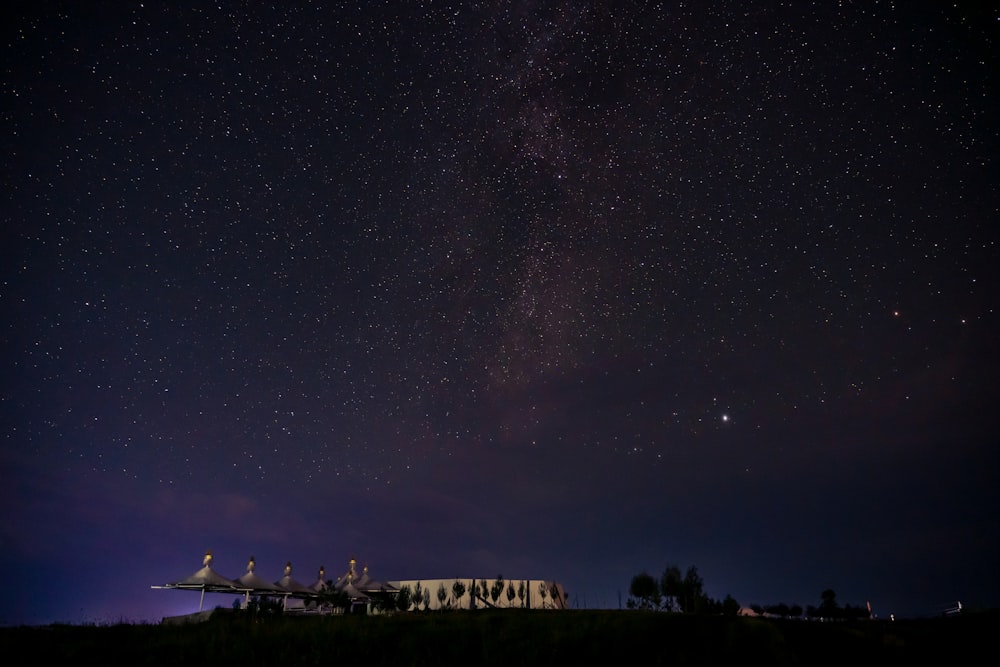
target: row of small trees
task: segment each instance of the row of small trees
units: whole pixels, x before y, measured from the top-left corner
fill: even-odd
[[[438,603],[436,609],[456,609],[468,592],[468,609],[476,609],[480,604],[484,607],[533,607],[527,581],[505,581],[501,574],[492,583],[485,580],[469,580],[468,587],[463,580],[455,580],[449,590],[442,581],[434,593],[418,581],[411,587],[406,585],[397,590],[384,589],[367,593],[368,599],[365,605],[376,611],[410,611],[429,610],[435,596]],[[315,601],[308,604],[333,611],[347,612],[351,610],[354,603],[348,594],[330,581],[325,589],[317,593]],[[256,616],[282,610],[282,602],[277,598],[265,596],[254,597],[248,607]],[[546,582],[538,582],[537,593],[540,603],[536,606],[547,607],[550,595],[555,603],[557,594],[557,589],[550,590]],[[240,602],[236,599],[233,607],[238,609]],[[506,597],[506,606],[502,601]]]
[[[831,589],[826,589],[820,594],[821,602],[818,606],[809,605],[804,608],[798,604],[790,605],[783,603],[765,605],[755,604],[749,606],[757,614],[783,618],[801,618],[843,620],[854,620],[872,618],[872,613],[869,604],[859,605],[846,604],[842,606],[837,602],[835,590]]]
[[[451,597],[443,582],[439,584],[437,591],[433,595],[429,588],[424,588],[419,580],[412,588],[403,585],[395,597],[395,608],[404,611],[412,608],[416,610],[428,610],[435,595],[438,602],[437,609],[455,609],[468,592],[468,609],[475,609],[481,601],[486,606],[498,607],[503,606],[503,599],[506,598],[506,607],[527,607],[530,596],[527,582],[521,581],[515,586],[514,581],[505,581],[501,574],[491,583],[485,579],[477,580],[470,580],[468,586],[461,580],[455,580],[450,589]],[[543,607],[547,605],[547,599],[550,593],[545,582],[540,582],[537,591]]]
[[[834,609],[825,609],[821,606],[808,605],[804,608],[798,604],[777,603],[764,605],[758,604],[751,604],[749,608],[758,614],[781,618],[840,619],[847,620],[853,620],[870,618],[872,614],[867,605],[853,605],[849,603]]]
[[[629,593],[628,608],[675,611],[694,613],[738,614],[741,606],[729,595],[722,601],[713,600],[704,593],[704,583],[696,567],[690,566],[683,576],[677,566],[671,565],[666,568],[658,580],[646,572],[639,573],[632,578]],[[821,602],[818,606],[809,605],[804,609],[798,604],[790,605],[783,603],[764,606],[756,604],[749,606],[756,614],[788,618],[861,619],[872,617],[869,605],[838,605],[834,589],[826,589],[820,594]]]
[[[722,601],[711,599],[704,591],[704,582],[695,566],[691,565],[683,575],[680,568],[675,565],[668,565],[658,579],[644,571],[634,576],[630,585],[627,605],[628,609],[641,609],[675,611],[690,613],[717,613],[733,615],[739,614],[739,603],[729,595]]]

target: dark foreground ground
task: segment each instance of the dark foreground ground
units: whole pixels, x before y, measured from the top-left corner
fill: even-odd
[[[936,619],[828,623],[728,617],[705,617],[631,611],[504,611],[428,613],[387,616],[273,617],[253,620],[245,614],[221,613],[202,623],[183,625],[151,625],[63,626],[0,628],[0,655],[29,657],[33,664],[180,665],[238,665],[242,667],[280,665],[435,665],[503,665],[674,665],[840,665],[957,664],[995,658],[994,635],[1000,614],[984,613]]]

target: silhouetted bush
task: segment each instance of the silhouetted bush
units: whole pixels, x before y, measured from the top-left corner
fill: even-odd
[[[969,615],[922,621],[843,621],[832,623],[815,621],[712,616],[631,611],[570,610],[560,611],[506,609],[449,611],[433,614],[398,613],[390,615],[264,616],[241,613],[219,613],[206,622],[186,625],[49,626],[38,628],[0,628],[0,643],[9,655],[27,654],[38,664],[198,665],[233,666],[364,664],[369,667],[384,665],[487,666],[583,664],[704,665],[708,664],[831,665],[901,664],[905,662],[962,662],[987,649],[999,614]]]

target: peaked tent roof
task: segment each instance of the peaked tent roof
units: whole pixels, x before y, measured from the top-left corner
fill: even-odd
[[[349,562],[349,568],[348,572],[338,579],[334,586],[346,594],[353,600],[362,600],[370,597],[367,593],[378,592],[383,590],[390,591],[396,589],[386,584],[382,584],[373,580],[367,573],[367,565],[364,569],[363,575],[359,577],[356,571],[356,559],[351,558]]]
[[[352,558],[349,561],[349,569],[345,574],[338,578],[335,584],[336,587],[341,589],[350,584],[352,585],[358,578],[356,571],[356,559]]]
[[[319,593],[325,591],[328,587],[325,577],[325,566],[320,566],[318,573],[316,582],[314,582],[310,588],[315,592]]]
[[[236,581],[227,578],[220,575],[211,568],[212,553],[208,550],[203,560],[203,567],[188,577],[179,581],[165,584],[164,588],[176,588],[200,590],[211,592],[234,592],[239,586]]]
[[[368,565],[364,566],[362,576],[353,584],[358,590],[366,592],[379,592],[383,591],[390,592],[395,592],[396,588],[390,584],[378,581],[372,578],[368,572]]]
[[[200,591],[201,595],[199,606],[199,611],[203,608],[205,592],[238,593],[243,592],[236,581],[223,577],[214,571],[211,567],[212,554],[209,549],[204,556],[202,568],[190,576],[182,580],[166,584],[162,586],[153,586],[152,588],[158,588],[184,590]]]
[[[246,573],[237,579],[236,582],[241,588],[248,589],[252,592],[269,593],[279,593],[284,591],[280,587],[267,581],[255,573],[255,558],[251,556]]]
[[[337,587],[353,601],[367,599],[369,596],[359,590],[351,582],[347,582]]]
[[[306,595],[310,596],[315,595],[316,591],[304,585],[292,578],[291,574],[292,570],[291,562],[287,562],[285,568],[284,576],[274,584],[284,592],[299,596]]]

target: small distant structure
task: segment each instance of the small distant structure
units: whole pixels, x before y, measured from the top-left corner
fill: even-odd
[[[962,613],[963,609],[961,601],[956,601],[955,603],[944,608],[942,612],[944,616],[958,615]]]

